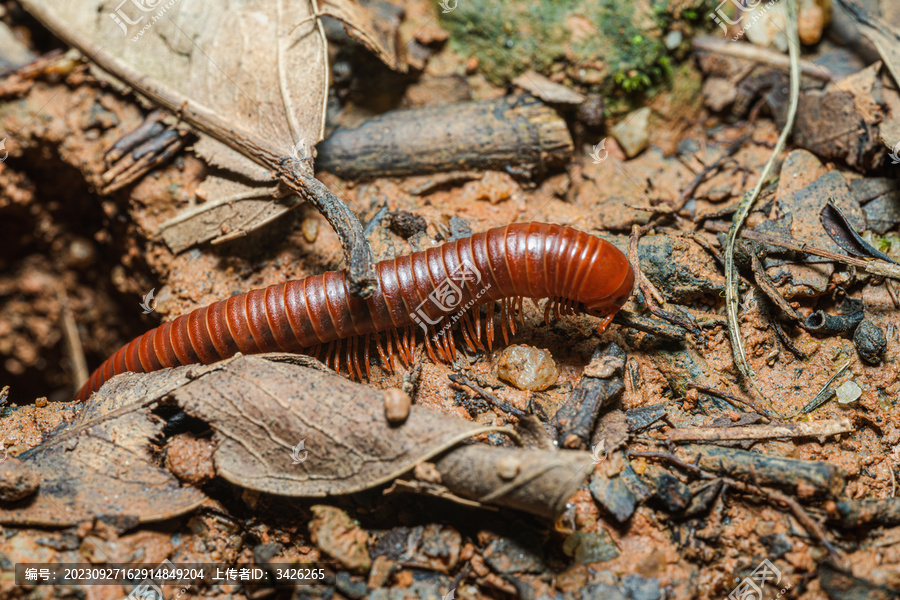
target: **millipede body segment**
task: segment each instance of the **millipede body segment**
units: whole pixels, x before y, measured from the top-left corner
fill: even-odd
[[[403,363],[412,363],[416,328],[425,332],[425,346],[432,359],[454,357],[456,349],[451,335],[446,335],[451,324],[458,322],[465,342],[471,349],[490,347],[494,336],[494,308],[500,301],[500,324],[504,338],[515,329],[514,312],[524,298],[549,298],[544,316],[583,312],[603,318],[603,329],[631,294],[634,276],[625,256],[613,245],[597,237],[569,227],[538,223],[519,223],[493,229],[432,248],[375,264],[379,288],[365,300],[350,295],[345,272],[329,272],[250,291],[190,312],[145,333],[120,349],[94,372],[75,398],[82,402],[114,375],[128,371],[144,372],[193,363],[213,363],[240,352],[246,354],[283,351],[319,355],[324,349],[326,361],[340,371],[342,354],[351,376],[361,376],[360,354],[369,373],[369,349],[373,340],[384,365],[394,368],[394,349]],[[480,305],[487,305],[487,318],[482,329]]]

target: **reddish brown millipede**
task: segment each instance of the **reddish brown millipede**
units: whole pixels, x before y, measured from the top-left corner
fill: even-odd
[[[515,330],[514,313],[524,298],[549,298],[544,316],[583,312],[603,318],[600,326],[603,330],[631,293],[634,277],[625,256],[613,245],[597,237],[569,227],[538,223],[520,223],[497,228],[436,247],[375,264],[379,289],[365,300],[350,295],[345,272],[332,272],[278,284],[228,298],[179,317],[129,342],[97,369],[75,397],[82,402],[112,376],[126,371],[144,372],[193,363],[212,363],[234,355],[284,351],[318,355],[324,348],[326,363],[340,371],[342,353],[350,375],[362,378],[361,355],[368,375],[370,342],[374,341],[383,364],[393,369],[395,349],[404,365],[412,362],[416,326],[425,330],[425,346],[432,359],[451,359],[457,352],[451,335],[444,335],[448,319],[459,322],[462,335],[470,349],[484,349],[482,338],[493,347],[495,302],[500,301],[500,324],[505,341]],[[487,304],[487,316],[483,332],[479,305]],[[386,351],[380,336],[387,338]]]

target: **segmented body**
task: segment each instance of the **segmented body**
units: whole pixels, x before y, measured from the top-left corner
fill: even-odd
[[[494,335],[494,306],[500,301],[500,323],[505,339],[509,330],[514,332],[513,310],[525,298],[550,298],[544,315],[582,311],[604,318],[603,328],[631,294],[633,274],[624,255],[611,244],[595,236],[568,227],[537,223],[520,223],[494,229],[436,247],[375,264],[379,289],[365,300],[350,295],[345,272],[329,272],[254,290],[195,310],[162,325],[129,342],[97,369],[75,398],[83,401],[114,375],[127,371],[144,372],[193,363],[212,363],[240,353],[248,354],[284,351],[318,355],[324,348],[326,361],[340,371],[342,352],[349,372],[361,377],[360,352],[368,375],[370,346],[373,339],[384,365],[394,367],[394,348],[403,363],[412,362],[416,328],[426,331],[425,345],[432,358],[453,358],[456,350],[451,336],[446,334],[448,320],[459,321],[467,346],[483,348],[482,338],[491,346]],[[486,326],[482,329],[480,311],[481,304],[487,304]],[[381,344],[383,335],[387,342],[387,352]]]

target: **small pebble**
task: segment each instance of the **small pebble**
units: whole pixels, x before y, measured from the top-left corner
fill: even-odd
[[[849,379],[836,389],[837,401],[841,404],[848,404],[858,400],[861,396],[862,390],[857,383]]]
[[[500,379],[522,390],[537,391],[545,390],[555,384],[559,374],[559,370],[549,351],[524,345],[512,345],[505,349],[498,360],[497,375]]]
[[[10,502],[19,500],[35,493],[39,487],[40,477],[20,460],[9,456],[0,465],[0,501]],[[5,450],[0,455],[1,459],[6,456]]]
[[[48,399],[45,397],[40,397],[35,400],[35,405],[37,408],[41,408],[46,407],[48,403]]]
[[[65,261],[68,266],[79,269],[83,269],[89,267],[94,261],[96,254],[94,244],[88,239],[81,237],[74,237],[70,243],[65,254]]]
[[[406,421],[409,415],[411,406],[411,400],[409,395],[405,392],[396,388],[392,388],[385,391],[384,400],[385,415],[389,423],[396,425],[401,424]]]
[[[500,477],[505,480],[512,480],[517,476],[520,470],[520,462],[518,457],[514,456],[507,456],[500,460],[497,465],[497,472]]]
[[[674,50],[679,47],[683,40],[683,35],[681,31],[677,30],[672,30],[665,36],[664,40],[664,44],[668,50]]]
[[[304,237],[308,243],[313,243],[316,241],[318,232],[318,223],[313,219],[307,218],[302,221],[301,227]]]
[[[649,144],[650,137],[649,126],[649,121],[651,114],[651,108],[643,107],[628,114],[628,115],[613,127],[613,134],[628,158],[633,158],[642,152]]]
[[[391,213],[388,221],[389,227],[392,231],[404,239],[408,239],[421,232],[425,231],[427,227],[427,222],[423,217],[406,211],[396,211]]]
[[[870,363],[875,364],[879,363],[887,346],[887,341],[883,330],[866,317],[859,324],[854,332],[853,338],[853,342],[861,358]]]

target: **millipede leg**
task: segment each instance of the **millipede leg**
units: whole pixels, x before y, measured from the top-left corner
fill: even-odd
[[[424,344],[427,352],[429,356],[433,362],[438,362],[431,344],[431,338],[435,335],[435,331],[433,327],[429,327],[429,331],[425,334]]]
[[[400,337],[396,329],[391,329],[390,332],[391,340],[389,340],[389,349],[390,347],[390,342],[393,341],[393,344],[397,351],[397,354],[399,358],[401,363],[405,366],[407,366],[407,362],[403,353],[401,344]]]
[[[448,362],[455,361],[456,357],[456,352],[455,341],[451,333],[447,331],[442,340],[446,349],[448,358]]]
[[[544,308],[544,321],[545,325],[549,325],[550,321],[550,312],[551,312],[554,300],[553,298],[548,298]]]
[[[390,360],[388,360],[381,342],[381,333],[378,332],[374,334],[376,344],[376,348],[381,359],[383,367],[393,372],[394,370],[393,353],[391,349],[389,333],[388,336],[388,348],[390,351]]]
[[[516,333],[516,324],[515,320],[516,312],[515,313],[517,304],[521,297],[516,297],[511,299],[509,303],[509,325],[510,333],[513,337]]]
[[[524,315],[524,296],[518,297],[517,310],[520,324],[523,328],[525,324]]]
[[[372,379],[370,371],[370,354],[371,334],[366,334],[364,344],[364,359],[365,363],[366,379],[370,381]]]
[[[414,327],[410,327],[407,329],[408,335],[408,342],[409,364],[411,365],[415,363],[416,330]]]
[[[494,336],[494,302],[488,303],[488,307],[486,323],[486,332],[488,347],[489,350],[492,350],[492,344]]]
[[[500,324],[505,346],[508,345],[509,341],[508,328],[508,315],[509,305],[507,299],[503,298],[501,302]]]
[[[468,312],[462,314],[462,323],[460,328],[463,334],[463,336],[470,350],[474,352],[476,348],[472,340],[471,334],[473,335],[471,319],[469,317]],[[480,340],[479,345],[480,347]]]
[[[364,380],[363,379],[360,366],[359,343],[360,336],[354,336],[352,343],[352,353],[349,352],[349,344],[348,346],[348,362],[350,359],[349,354],[352,354],[352,365],[360,381]],[[353,375],[351,371],[351,380]]]

